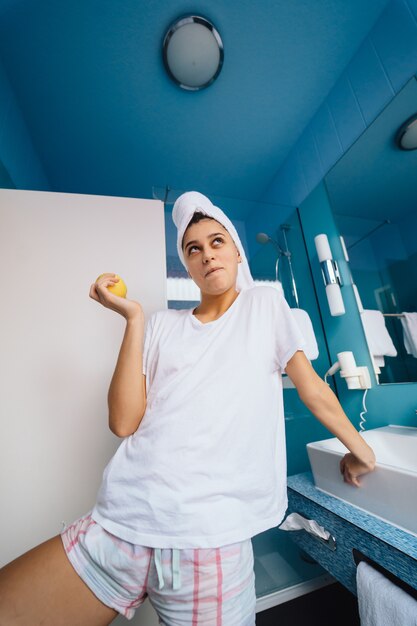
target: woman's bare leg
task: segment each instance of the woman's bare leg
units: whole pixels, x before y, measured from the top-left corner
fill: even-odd
[[[0,569],[0,626],[62,626],[106,626],[112,622],[119,613],[102,603],[93,593],[78,575],[69,561],[64,549],[60,535],[57,535],[27,552]]]

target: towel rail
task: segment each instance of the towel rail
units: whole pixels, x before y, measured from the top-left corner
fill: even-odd
[[[355,564],[358,565],[362,560],[368,564],[378,571],[395,585],[403,590],[416,600],[417,600],[417,589],[411,586],[399,578],[394,574],[388,570],[365,555],[357,549],[353,548],[352,553]]]
[[[404,314],[383,314],[385,313],[381,314],[386,317],[398,317],[402,318],[405,317]]]

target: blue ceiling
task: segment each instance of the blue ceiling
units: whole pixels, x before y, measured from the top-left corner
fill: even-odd
[[[247,0],[210,1],[152,0],[0,0],[0,55],[32,139],[53,191],[152,198],[152,187],[197,190],[213,195],[256,200],[274,177],[294,143],[310,121],[386,5],[386,0],[282,0],[255,2]],[[160,48],[167,27],[178,17],[188,13],[203,15],[213,22],[223,39],[225,55],[222,71],[213,85],[199,92],[182,91],[165,75]]]

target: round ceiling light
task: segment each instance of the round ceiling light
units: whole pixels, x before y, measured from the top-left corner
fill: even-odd
[[[417,114],[415,114],[407,119],[405,123],[401,126],[397,134],[397,143],[401,149],[406,150],[412,150],[417,149]]]
[[[163,57],[165,68],[172,79],[183,89],[195,91],[205,88],[215,80],[221,71],[224,56],[223,45],[219,34],[212,24],[206,19],[200,16],[193,15],[180,18],[171,25],[165,36],[163,44]]]

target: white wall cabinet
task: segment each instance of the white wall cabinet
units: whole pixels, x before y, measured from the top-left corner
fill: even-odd
[[[124,278],[128,288],[127,298],[141,302],[147,319],[152,311],[166,309],[166,257],[163,203],[159,201],[99,196],[8,190],[0,190],[0,483],[2,514],[0,518],[0,566],[60,532],[63,521],[69,523],[92,508],[105,466],[121,442],[108,428],[107,393],[125,329],[124,318],[89,298],[89,287],[102,272],[115,272]],[[146,624],[158,623],[152,608],[148,605]]]

